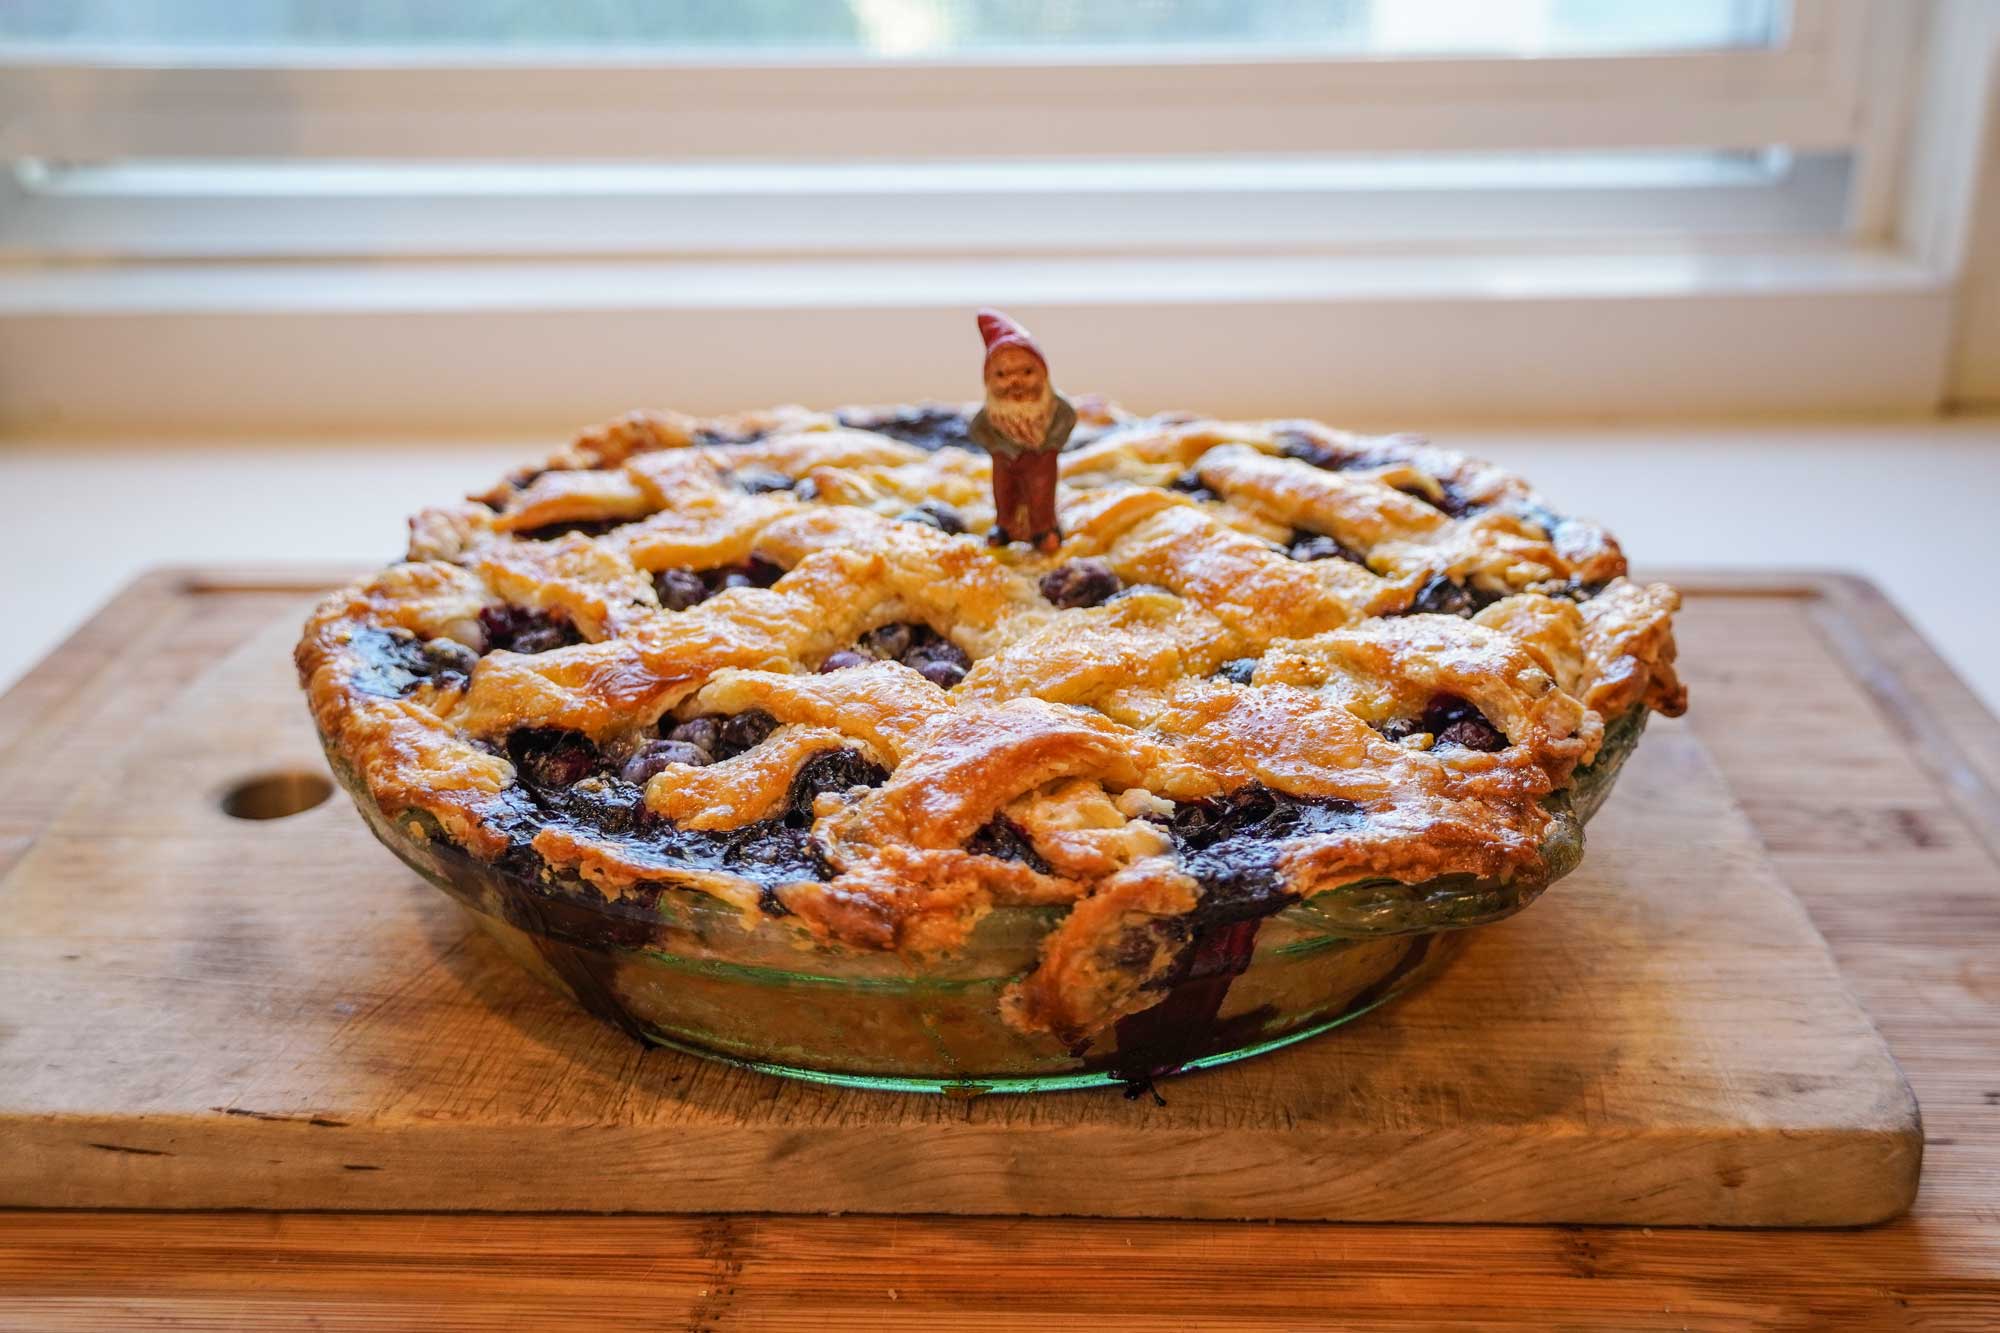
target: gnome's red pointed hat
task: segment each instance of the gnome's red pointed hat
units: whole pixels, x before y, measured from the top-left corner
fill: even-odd
[[[996,309],[987,308],[977,311],[978,326],[986,347],[985,362],[990,365],[992,359],[1003,347],[1018,347],[1032,355],[1047,369],[1046,357],[1028,332],[1010,317]]]

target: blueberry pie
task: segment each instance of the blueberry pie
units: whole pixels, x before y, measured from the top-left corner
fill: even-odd
[[[1060,551],[989,545],[988,467],[958,406],[762,412],[708,420],[651,412],[614,420],[468,501],[414,516],[407,559],[328,597],[310,618],[295,658],[331,762],[380,838],[468,907],[519,961],[634,1035],[787,1072],[893,1086],[1026,1087],[1152,1075],[1267,1048],[1360,1012],[1437,963],[1443,935],[1509,915],[1577,862],[1582,829],[1651,710],[1678,715],[1670,587],[1630,582],[1617,543],[1499,469],[1405,436],[1357,437],[1308,421],[1231,422],[1181,415],[1142,417],[1080,397],[1078,427],[1060,462]]]

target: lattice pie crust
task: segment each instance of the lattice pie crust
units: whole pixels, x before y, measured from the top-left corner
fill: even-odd
[[[964,441],[959,407],[766,411],[710,421],[653,412],[613,421],[472,501],[415,516],[407,559],[328,598],[309,620],[296,659],[329,752],[391,817],[418,813],[467,853],[613,898],[689,886],[826,946],[930,955],[957,948],[996,904],[1070,904],[1036,968],[1007,993],[1006,1014],[1019,1028],[1075,1040],[1151,1003],[1172,950],[1144,947],[1139,926],[1189,916],[1209,895],[1257,891],[1280,904],[1377,876],[1413,884],[1451,873],[1503,880],[1539,869],[1550,800],[1598,750],[1606,722],[1642,705],[1678,714],[1670,587],[1629,582],[1617,543],[1592,523],[1557,516],[1517,477],[1411,437],[1361,438],[1308,421],[1230,422],[1181,416],[1140,417],[1083,397],[1077,436],[1061,461],[1063,549],[1053,557],[989,545],[988,460]],[[1178,832],[1189,814],[1225,821],[1250,795],[1289,817],[1243,825],[1195,858]]]

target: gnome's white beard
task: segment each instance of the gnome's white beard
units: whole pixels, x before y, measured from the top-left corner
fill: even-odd
[[[1037,449],[1042,445],[1054,414],[1055,397],[1052,385],[1045,380],[1041,394],[1035,399],[1023,401],[1008,400],[989,394],[986,401],[987,418],[1001,434],[1024,448]]]

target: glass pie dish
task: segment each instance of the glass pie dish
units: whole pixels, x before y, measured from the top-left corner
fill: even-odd
[[[423,813],[385,814],[336,751],[328,758],[377,837],[410,867],[444,891],[519,965],[596,1016],[643,1041],[788,1077],[863,1088],[970,1095],[1123,1084],[1136,1089],[1161,1076],[1242,1059],[1326,1032],[1408,991],[1446,966],[1469,931],[1519,912],[1581,860],[1584,824],[1601,805],[1647,722],[1643,704],[1610,721],[1596,760],[1545,801],[1552,819],[1542,850],[1543,873],[1502,882],[1455,874],[1412,885],[1367,878],[1301,901],[1239,905],[1199,919],[1185,964],[1161,984],[1157,1004],[1122,1019],[1080,1047],[1012,1028],[1001,1016],[1000,993],[1035,965],[1043,939],[1061,920],[1065,907],[999,907],[983,917],[963,949],[931,959],[832,945],[782,921],[747,922],[739,911],[701,892],[669,886],[649,901],[606,897],[582,881],[557,875],[533,879],[460,851]]]

